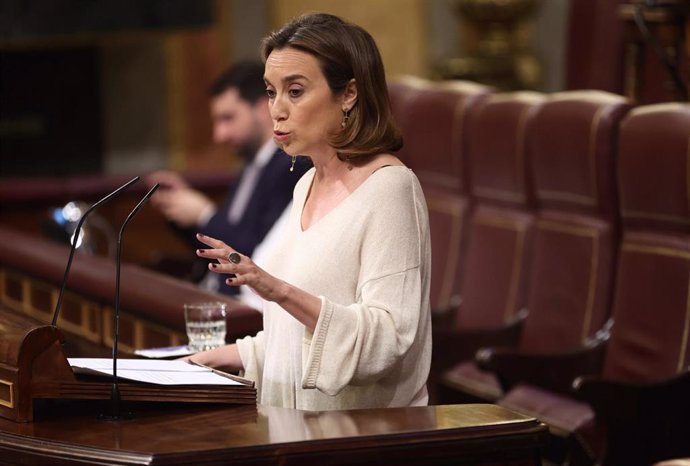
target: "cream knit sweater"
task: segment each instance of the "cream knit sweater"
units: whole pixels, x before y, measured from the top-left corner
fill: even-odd
[[[293,207],[283,240],[266,267],[267,271],[293,285],[321,297],[321,313],[313,334],[292,316],[273,302],[264,305],[264,330],[254,337],[248,337],[237,341],[246,377],[256,381],[261,404],[310,410],[423,405],[428,403],[426,385],[431,357],[431,331],[429,298],[431,253],[426,203],[418,180],[410,169],[400,166],[387,166],[376,171],[334,209],[305,231],[301,229],[301,213],[314,176],[314,169],[305,174],[295,188]]]

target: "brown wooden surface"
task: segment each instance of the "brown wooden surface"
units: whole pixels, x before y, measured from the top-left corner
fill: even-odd
[[[134,177],[117,175],[96,175],[70,178],[46,177],[33,177],[0,179],[0,224],[20,231],[44,236],[48,230],[45,226],[50,224],[50,209],[63,206],[70,201],[81,201],[92,204]],[[180,235],[176,234],[160,212],[150,206],[144,207],[127,228],[122,255],[124,261],[149,268],[162,257],[171,257],[195,260],[194,249]],[[126,217],[148,189],[144,181],[140,181],[93,212],[88,223],[97,217],[116,235]],[[229,171],[220,170],[213,173],[193,172],[184,173],[185,178],[191,186],[219,202],[224,198],[236,174]],[[97,243],[99,255],[108,254],[101,234]]]
[[[14,422],[21,417],[0,418],[0,465],[93,464],[211,465],[216,464],[398,464],[416,464],[529,465],[540,464],[540,450],[547,436],[545,426],[533,418],[514,413],[496,405],[466,405],[318,412],[311,412],[250,405],[160,403],[168,398],[162,386],[158,403],[125,402],[122,412],[133,411],[134,419],[115,422],[99,420],[98,414],[110,414],[109,401],[41,399],[41,381],[65,379],[55,346],[62,338],[58,329],[37,325],[31,318],[6,310],[0,313],[4,339],[0,341],[0,377],[31,393],[31,397],[23,397],[19,391],[11,397],[18,404],[32,403],[32,422]]]
[[[182,464],[186,465],[241,464],[323,465],[328,464],[432,464],[444,463],[481,465],[498,464],[540,464],[539,453],[545,438],[545,427],[533,418],[525,417],[494,405],[457,405],[320,412],[311,412],[262,406],[218,407],[172,406],[166,407],[134,406],[135,417],[131,420],[114,422],[96,420],[99,406],[85,402],[42,406],[33,423],[16,423],[0,418],[0,464],[32,465],[55,464]]]
[[[129,263],[122,263],[121,284],[120,341],[121,349],[126,351],[155,346],[169,346],[183,344],[187,341],[184,328],[183,302],[222,301],[228,305],[228,341],[258,332],[262,325],[262,315],[235,299],[202,289],[192,283],[170,277]],[[69,253],[68,247],[0,224],[0,299],[4,306],[32,316],[46,325],[51,322]],[[80,335],[97,344],[111,347],[113,305],[115,292],[115,263],[110,259],[78,253],[74,258],[58,326],[63,330]]]
[[[79,375],[70,366],[63,348],[65,339],[59,328],[41,323],[30,317],[7,308],[0,301],[0,328],[3,338],[0,342],[0,416],[15,422],[29,422],[35,419],[35,405],[43,399],[110,400],[112,396],[113,381],[107,378]],[[161,387],[156,385],[120,380],[119,389],[122,400],[127,401],[250,404],[256,404],[256,389],[253,382],[239,385],[190,385]]]

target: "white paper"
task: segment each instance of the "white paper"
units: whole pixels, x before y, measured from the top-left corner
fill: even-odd
[[[135,354],[142,357],[155,359],[179,357],[190,355],[195,353],[186,345],[180,346],[164,347],[135,350]]]
[[[240,383],[222,375],[209,368],[196,366],[183,361],[177,361],[141,359],[117,359],[117,373],[119,378],[161,385],[241,385]],[[113,376],[113,359],[101,358],[67,358],[71,368],[81,368],[96,372],[100,374]]]

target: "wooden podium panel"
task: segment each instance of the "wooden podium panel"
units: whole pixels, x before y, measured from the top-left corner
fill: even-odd
[[[317,465],[370,464],[420,465],[439,464],[470,465],[540,465],[540,449],[545,445],[547,432],[545,426],[536,420],[493,405],[479,404],[315,412],[260,406],[181,406],[141,405],[134,407],[135,416],[132,420],[113,422],[96,420],[98,407],[91,402],[61,402],[43,406],[36,414],[34,422],[21,424],[0,418],[0,465],[89,464],[122,465],[203,465],[250,464]]]
[[[162,386],[136,387],[146,392],[141,396],[129,391],[128,384],[121,381],[123,412],[133,411],[134,419],[115,421],[100,420],[98,415],[111,413],[111,405],[103,384],[76,380],[65,358],[60,329],[38,324],[30,317],[4,310],[0,302],[0,382],[5,388],[0,387],[0,465],[176,465],[267,464],[296,465],[371,464],[421,465],[433,464],[502,465],[540,465],[540,450],[547,438],[547,428],[538,421],[495,405],[467,405],[315,412],[257,406],[253,399],[232,400],[232,405],[208,402],[216,399],[202,390],[193,396]]]
[[[56,327],[40,324],[31,318],[4,308],[0,301],[0,393],[0,416],[16,422],[31,422],[34,418],[35,404],[45,400],[112,400],[114,387],[113,378],[86,376],[75,372],[68,362],[63,346],[64,338],[61,331]],[[200,384],[196,385],[160,385],[120,379],[118,383],[121,400],[129,402],[206,403],[256,404],[256,389],[253,382],[231,385]]]

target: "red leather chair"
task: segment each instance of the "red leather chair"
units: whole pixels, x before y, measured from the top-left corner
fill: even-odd
[[[490,374],[480,373],[472,359],[476,350],[487,345],[514,346],[517,342],[522,320],[520,312],[525,306],[531,241],[534,219],[534,204],[526,143],[526,135],[535,110],[544,100],[544,95],[532,92],[491,94],[473,110],[467,151],[472,181],[470,191],[474,206],[468,222],[467,247],[463,257],[467,273],[463,274],[460,289],[461,303],[442,318],[435,319],[432,382],[436,381],[437,373],[453,365],[462,363],[461,371],[466,374],[470,371],[476,378],[493,378]],[[439,398],[447,402],[463,402],[465,397],[453,391],[438,394]],[[500,395],[496,381],[486,384],[496,388],[495,398]]]
[[[609,315],[615,254],[619,239],[615,161],[619,123],[631,107],[622,96],[596,91],[571,91],[554,94],[537,112],[531,135],[530,148],[532,156],[535,191],[539,208],[535,234],[535,244],[528,300],[529,318],[525,324],[521,347],[522,351],[547,353],[576,347],[602,327]]]
[[[469,207],[465,168],[466,124],[471,110],[488,92],[488,88],[477,84],[464,82],[436,83],[418,78],[404,78],[389,84],[394,116],[400,127],[404,138],[404,146],[399,155],[404,162],[415,171],[423,186],[429,210],[432,245],[432,267],[431,304],[434,309],[447,308],[457,294],[464,235]]]
[[[432,308],[435,314],[441,313],[457,300],[459,289],[458,283],[461,270],[461,262],[469,204],[468,199],[462,194],[427,183],[421,183],[426,198],[429,216],[430,230],[430,238],[432,246],[432,262],[430,299]]]
[[[396,123],[401,131],[403,136],[404,144],[403,148],[396,154],[405,164],[409,165],[409,158],[405,134],[409,130],[404,130],[412,125],[406,121],[412,117],[408,109],[409,102],[414,98],[414,96],[428,85],[427,81],[421,78],[412,76],[402,76],[388,82],[388,90],[391,103],[391,110]]]
[[[550,400],[542,397],[538,387],[547,386],[560,390],[569,390],[571,378],[559,385],[551,372],[542,372],[538,366],[518,364],[519,358],[529,354],[544,355],[580,349],[603,326],[609,315],[615,254],[618,242],[618,230],[614,158],[616,153],[618,124],[629,108],[624,98],[603,92],[581,91],[554,94],[536,110],[528,145],[532,159],[535,193],[538,205],[527,301],[528,316],[525,320],[517,349],[481,350],[480,366],[496,373],[504,390],[511,390],[499,403],[506,402],[516,409],[543,416]],[[460,391],[478,392],[476,382],[454,368],[445,375],[443,383]],[[570,426],[551,423],[552,432],[559,434]],[[587,372],[596,372],[599,368],[595,361],[587,368]],[[567,422],[581,422],[574,415]],[[481,388],[491,394],[489,387]]]
[[[434,82],[418,78],[402,78],[390,84],[393,113],[402,132],[404,140],[404,146],[400,154],[407,165],[413,169],[422,182],[467,194],[466,146],[468,138],[467,129],[469,118],[475,106],[490,92],[490,88],[482,85],[463,81],[454,81]]]
[[[690,157],[690,104],[662,104],[638,107],[622,122],[620,142],[620,201],[624,229],[619,261],[613,316],[614,321],[601,377],[586,377],[575,381],[576,395],[591,403],[596,420],[576,433],[585,448],[598,463],[606,465],[634,465],[690,456],[690,371]]]

